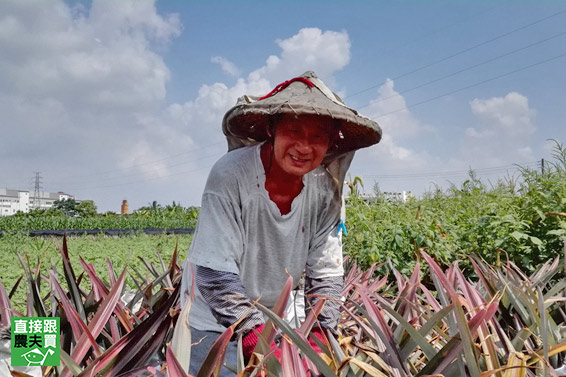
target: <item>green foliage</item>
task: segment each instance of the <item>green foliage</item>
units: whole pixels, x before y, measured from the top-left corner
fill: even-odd
[[[77,202],[73,199],[62,199],[60,200],[55,200],[53,204],[53,209],[62,211],[67,217],[76,217],[79,215],[77,209]]]
[[[74,200],[70,201],[65,200],[58,203],[57,209],[54,207],[48,210],[33,210],[26,214],[22,213],[6,217],[0,217],[0,230],[13,231],[48,230],[83,229],[128,229],[161,228],[167,229],[182,228],[195,228],[199,210],[195,207],[184,208],[175,203],[163,207],[157,204],[153,206],[141,208],[128,215],[120,215],[110,212],[103,214],[96,214],[96,207],[92,201],[84,201],[77,205],[73,205]]]
[[[84,218],[95,217],[97,214],[97,208],[93,201],[91,200],[83,200],[85,201],[81,201],[76,207],[76,210],[79,216]]]
[[[555,162],[549,162],[544,172],[521,168],[521,175],[515,180],[502,181],[488,187],[475,177],[474,173],[470,171],[470,178],[459,187],[453,186],[445,192],[439,189],[429,193],[419,200],[411,199],[404,203],[400,201],[387,201],[379,197],[373,202],[368,203],[359,198],[349,201],[347,208],[347,219],[348,235],[344,237],[344,251],[365,268],[376,262],[389,262],[403,273],[411,271],[419,257],[417,252],[421,248],[432,254],[440,263],[447,264],[475,253],[492,264],[497,264],[501,257],[507,257],[525,271],[532,271],[549,259],[561,254],[566,233],[566,150],[557,142],[553,155]],[[462,268],[470,273],[470,265],[466,261]],[[380,272],[385,273],[388,266],[383,266]]]

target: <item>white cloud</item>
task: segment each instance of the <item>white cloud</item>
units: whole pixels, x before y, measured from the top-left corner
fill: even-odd
[[[318,28],[303,28],[295,35],[287,39],[277,40],[277,43],[281,49],[281,56],[270,56],[266,61],[266,65],[251,73],[248,78],[251,83],[264,79],[269,80],[272,86],[290,78],[297,76],[308,70],[312,70],[328,84],[332,84],[334,73],[344,68],[350,62],[350,50],[351,44],[347,32],[323,31]]]
[[[276,85],[283,81],[301,74],[308,69],[313,70],[321,77],[326,76],[325,80],[333,80],[333,74],[344,66],[349,61],[350,51],[350,43],[346,32],[321,31],[319,28],[302,29],[294,36],[277,42],[281,49],[281,56],[271,56],[267,59],[266,64],[248,75],[247,79],[239,78],[232,87],[224,83],[215,83],[202,85],[196,98],[183,104],[172,104],[167,111],[175,116],[180,128],[186,129],[198,145],[216,142],[224,138],[220,130],[221,121],[226,111],[235,104],[237,98],[245,94],[258,95],[266,94]],[[216,57],[213,62],[221,64],[230,63],[226,58]],[[232,69],[231,64],[227,64],[228,69]]]
[[[511,92],[504,97],[495,97],[485,100],[475,99],[470,102],[471,110],[484,124],[484,128],[491,128],[508,136],[515,135],[523,136],[532,134],[535,130],[533,120],[536,112],[529,108],[528,100],[525,96],[515,92]]]
[[[394,81],[388,78],[385,83],[378,88],[378,97],[370,101],[369,105],[359,111],[371,119],[376,120],[382,129],[383,133],[382,139],[378,145],[373,150],[383,167],[384,171],[393,171],[402,167],[406,171],[421,169],[427,165],[429,158],[425,152],[412,149],[406,145],[408,141],[423,133],[425,130],[421,124],[410,112],[407,108],[405,98],[394,90]]]
[[[418,135],[424,131],[423,127],[418,120],[415,119],[408,109],[404,97],[394,90],[394,81],[388,78],[385,83],[381,85],[378,91],[378,97],[372,101],[363,109],[360,112],[377,121],[381,126],[385,134],[388,135],[398,141],[410,139]]]
[[[28,189],[29,175],[34,171],[42,171],[46,190],[74,190],[81,200],[81,191],[91,196],[94,190],[83,189],[89,185],[116,185],[116,178],[104,175],[93,178],[95,172],[112,171],[129,176],[136,171],[117,172],[129,159],[138,162],[157,157],[172,150],[170,140],[175,140],[179,148],[190,146],[192,141],[168,125],[152,132],[141,120],[153,116],[163,104],[170,73],[161,56],[156,51],[165,47],[169,41],[180,33],[181,26],[177,15],[157,15],[153,0],[125,1],[94,0],[89,10],[80,5],[71,7],[62,1],[0,1],[0,111],[3,115],[3,135],[0,139],[1,161],[18,160],[18,164],[0,162],[0,171],[20,182],[18,189]],[[153,166],[161,174],[166,171],[161,167]],[[102,198],[100,205],[108,207]]]
[[[227,59],[219,56],[216,56],[211,58],[211,62],[219,64],[224,72],[229,75],[235,77],[239,77],[240,73],[239,69],[236,66],[236,65]]]
[[[481,166],[487,167],[515,163],[522,163],[529,162],[534,159],[533,151],[529,145],[531,141],[531,135],[535,132],[534,119],[537,112],[529,107],[528,98],[520,93],[511,92],[503,97],[495,97],[488,99],[475,99],[470,102],[471,111],[477,118],[479,122],[476,127],[466,129],[462,143],[462,158],[472,161]]]

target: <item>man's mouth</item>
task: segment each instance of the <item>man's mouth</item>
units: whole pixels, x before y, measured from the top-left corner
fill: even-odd
[[[288,155],[290,156],[292,160],[302,163],[308,162],[310,160],[308,159],[302,159],[291,154]]]

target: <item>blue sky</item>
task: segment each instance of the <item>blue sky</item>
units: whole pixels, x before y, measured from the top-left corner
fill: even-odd
[[[0,1],[0,111],[3,115],[0,130],[0,187],[30,190],[34,172],[41,172],[43,188],[48,191],[64,191],[81,199],[93,199],[101,211],[119,211],[121,201],[126,198],[134,209],[154,201],[198,206],[209,168],[226,150],[220,124],[223,115],[241,94],[264,94],[280,82],[312,69],[350,106],[380,123],[385,134],[380,144],[357,152],[350,174],[363,177],[368,193],[376,181],[383,191],[410,191],[420,194],[434,187],[463,181],[470,167],[487,183],[516,174],[515,163],[535,168],[542,158],[550,159],[551,138],[566,143],[565,115],[566,2],[560,1],[334,1],[168,1],[164,0],[26,1]]]

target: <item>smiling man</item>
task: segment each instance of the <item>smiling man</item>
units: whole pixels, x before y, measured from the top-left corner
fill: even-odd
[[[378,124],[350,109],[310,71],[301,76],[280,84],[270,93],[260,98],[245,96],[224,116],[223,127],[231,150],[215,164],[207,180],[196,230],[184,269],[183,282],[183,298],[191,292],[192,270],[196,287],[189,318],[193,342],[205,339],[191,349],[190,374],[196,374],[215,339],[229,326],[241,320],[235,334],[242,337],[243,353],[247,360],[251,356],[265,322],[264,315],[251,304],[257,300],[268,308],[273,307],[288,276],[297,284],[304,272],[307,309],[322,297],[329,298],[318,318],[320,326],[312,331],[320,339],[324,331],[334,331],[338,323],[343,276],[341,235],[339,228],[343,214],[341,194],[344,177],[356,149],[376,144],[382,136]],[[231,342],[225,358],[230,363],[236,365],[236,342]],[[274,356],[278,356],[279,350],[272,344]],[[315,342],[311,340],[312,347],[319,352]],[[231,375],[226,369],[223,375]]]

